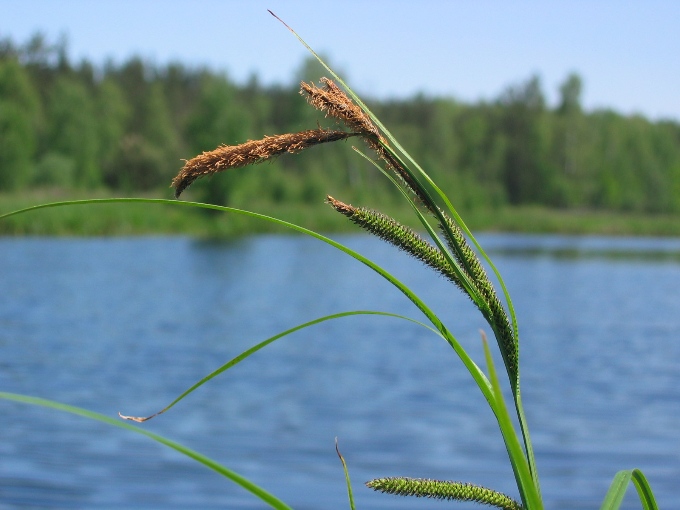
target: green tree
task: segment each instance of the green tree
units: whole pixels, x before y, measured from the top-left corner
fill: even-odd
[[[105,183],[112,186],[119,182],[117,174],[125,170],[116,167],[122,158],[121,153],[128,123],[131,116],[131,109],[119,85],[112,78],[106,78],[98,85],[95,103],[95,109],[97,114],[99,143],[98,162],[101,167]]]
[[[19,189],[29,184],[33,177],[34,159],[36,152],[40,128],[41,108],[39,97],[30,80],[29,76],[16,59],[10,58],[0,60],[0,188],[8,190]]]
[[[100,185],[102,180],[98,160],[98,155],[100,150],[98,133],[99,124],[96,114],[94,99],[88,89],[80,82],[72,77],[59,76],[50,95],[48,107],[49,116],[47,138],[46,144],[48,153],[55,153],[72,160],[74,165],[74,185],[83,187],[92,188]]]
[[[514,204],[529,203],[538,203],[549,204],[554,197],[554,184],[552,178],[555,172],[551,169],[548,155],[551,139],[549,118],[545,108],[545,101],[538,77],[533,77],[520,86],[510,87],[499,100],[503,110],[501,121],[501,128],[507,141],[503,178],[506,191],[509,201]]]
[[[559,105],[553,118],[554,128],[553,150],[552,159],[557,170],[554,180],[555,190],[553,204],[562,206],[575,207],[581,207],[590,203],[595,192],[591,170],[587,161],[590,153],[586,146],[588,142],[587,127],[587,120],[582,111],[581,102],[581,95],[583,86],[581,78],[575,74],[570,74],[559,89],[561,97]]]
[[[664,175],[661,182],[662,192],[652,198],[653,203],[658,204],[658,210],[676,213],[680,212],[680,124],[668,121],[661,121],[655,127],[655,136],[653,142],[653,151],[659,159],[661,167],[664,169]]]
[[[674,198],[671,193],[673,188],[672,163],[664,152],[668,142],[664,141],[665,135],[664,130],[640,116],[635,116],[627,120],[627,148],[628,156],[635,170],[636,184],[636,196],[630,201],[637,210],[654,213],[671,211]]]
[[[597,185],[596,206],[608,209],[627,211],[642,211],[646,208],[645,187],[643,172],[647,170],[642,167],[640,157],[645,150],[645,142],[640,143],[636,138],[645,134],[640,132],[641,126],[634,126],[631,120],[610,111],[603,111],[593,115],[589,118],[596,124],[596,147],[599,157],[597,161],[596,178]]]
[[[179,151],[180,147],[180,136],[176,129],[171,110],[164,91],[162,82],[156,81],[149,87],[143,106],[143,118],[141,134],[150,145],[161,152],[164,156],[161,167],[157,172],[157,183],[165,183],[176,173],[181,164]]]
[[[482,205],[488,207],[501,205],[507,201],[503,177],[504,164],[507,142],[504,132],[500,129],[499,109],[496,105],[479,104],[481,105],[464,107],[457,119],[456,138],[460,147],[458,164],[462,174],[469,176],[466,185],[475,188],[469,207]]]
[[[569,114],[579,112],[581,112],[581,97],[583,86],[582,80],[578,74],[572,73],[567,78],[563,84],[559,87],[561,98],[558,110],[559,114]]]
[[[26,43],[18,47],[17,57],[28,74],[38,94],[46,112],[55,83],[58,77],[72,76],[73,72],[68,59],[67,40],[65,36],[59,37],[56,42],[50,42],[44,34],[37,32]]]
[[[110,185],[127,190],[148,190],[159,187],[166,187],[181,165],[179,153],[180,139],[173,122],[171,112],[161,82],[157,81],[150,84],[144,84],[139,95],[134,94],[130,104],[135,108],[128,122],[128,129],[120,141],[120,150],[111,168],[113,169],[109,174]],[[132,77],[144,77],[143,68],[133,67]],[[136,76],[136,71],[141,71],[140,75]]]

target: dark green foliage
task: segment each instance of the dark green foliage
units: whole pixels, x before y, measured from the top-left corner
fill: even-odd
[[[48,124],[45,143],[51,152],[72,161],[73,169],[71,177],[73,185],[88,188],[96,187],[101,181],[101,174],[98,158],[99,149],[98,124],[93,96],[82,82],[67,76],[58,76],[51,91],[47,107],[48,117]]]
[[[334,128],[334,121],[311,109],[299,95],[297,85],[263,87],[254,75],[246,84],[236,84],[225,75],[172,63],[162,68],[135,57],[119,65],[109,63],[99,68],[86,61],[75,64],[69,60],[64,40],[53,44],[37,35],[23,45],[0,40],[0,178],[2,189],[17,190],[31,186],[56,186],[62,188],[89,188],[101,186],[125,192],[166,190],[183,161],[221,144],[238,144],[257,137],[314,128],[317,123]],[[418,161],[422,162],[442,188],[453,190],[450,198],[464,210],[487,209],[508,204],[655,213],[680,212],[680,124],[671,121],[653,122],[640,117],[625,117],[609,111],[584,112],[580,104],[584,83],[578,75],[571,73],[560,87],[560,100],[555,109],[548,108],[538,78],[508,88],[495,102],[470,105],[449,99],[424,97],[368,104]],[[352,197],[360,198],[369,186],[380,197],[376,206],[398,199],[397,193],[366,164],[340,144],[292,159],[284,156],[274,164],[280,177],[275,183],[244,171],[222,176],[206,185],[199,182],[191,193],[199,200],[243,206],[259,188],[258,201],[312,203],[327,194],[350,192]],[[310,61],[305,61],[297,74],[307,80],[320,78]]]
[[[13,190],[22,187],[29,183],[32,177],[38,138],[41,130],[40,115],[40,103],[39,98],[27,72],[15,59],[0,60],[0,188]]]

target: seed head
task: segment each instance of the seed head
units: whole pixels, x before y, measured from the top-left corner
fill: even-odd
[[[369,487],[381,492],[396,495],[421,497],[446,500],[468,501],[493,506],[505,510],[523,510],[522,505],[505,494],[477,485],[462,482],[402,477],[390,477],[371,480],[365,484]]]
[[[313,84],[301,83],[301,89],[300,93],[305,96],[310,105],[332,117],[345,123],[348,128],[353,131],[361,134],[366,137],[378,139],[380,136],[378,130],[361,108],[354,103],[334,82],[325,77],[320,80],[324,84],[324,88],[320,88]]]
[[[251,140],[242,144],[233,146],[223,145],[214,150],[203,153],[187,161],[184,166],[172,181],[171,186],[175,187],[175,198],[179,197],[181,193],[197,179],[206,175],[214,174],[228,169],[241,167],[262,162],[285,153],[296,153],[308,148],[319,144],[342,140],[358,134],[341,131],[318,128],[295,133],[267,136],[260,140]]]

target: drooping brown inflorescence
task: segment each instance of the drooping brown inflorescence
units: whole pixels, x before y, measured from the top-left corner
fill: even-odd
[[[236,146],[221,146],[214,150],[203,153],[187,161],[184,166],[172,181],[172,185],[175,189],[175,198],[179,197],[181,193],[197,179],[206,175],[214,174],[228,169],[241,167],[262,162],[285,153],[296,153],[313,146],[329,142],[342,140],[361,134],[319,128],[295,133],[267,136],[260,140],[252,140]]]
[[[413,180],[400,163],[387,148],[388,144],[365,112],[357,105],[330,79],[324,77],[320,80],[324,84],[322,88],[302,82],[300,93],[305,96],[310,105],[336,119],[341,121],[353,131],[359,133],[364,139],[371,149],[377,153],[406,185],[421,201],[425,201],[420,188]]]
[[[268,136],[261,140],[250,141],[236,146],[223,146],[195,157],[188,161],[172,181],[176,198],[198,178],[225,170],[258,163],[287,152],[294,153],[318,144],[341,140],[353,136],[361,136],[366,142],[414,194],[424,202],[421,189],[394,155],[389,146],[367,114],[356,104],[333,82],[327,78],[322,78],[323,87],[305,83],[301,83],[301,94],[306,95],[308,102],[317,109],[342,122],[352,131],[350,132],[321,128],[294,133]]]
[[[378,130],[361,108],[354,103],[334,82],[325,77],[320,79],[324,85],[323,89],[313,84],[301,83],[301,93],[314,108],[324,112],[328,115],[343,122],[354,132],[360,133],[366,137],[379,139],[380,135]]]

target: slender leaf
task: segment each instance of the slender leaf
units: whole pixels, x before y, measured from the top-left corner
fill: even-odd
[[[543,510],[543,505],[540,495],[534,481],[525,453],[514,429],[503,395],[485,334],[482,332],[484,351],[489,373],[489,379],[492,386],[496,404],[493,408],[497,418],[511,463],[524,508],[528,510]]]
[[[4,392],[0,392],[0,398],[22,403],[41,406],[77,415],[118,427],[143,435],[155,441],[175,450],[209,468],[232,481],[274,508],[281,510],[291,510],[288,505],[242,476],[211,459],[197,452],[171,440],[138,427],[104,415],[73,406],[41,398]]]
[[[144,422],[164,413],[201,386],[230,368],[244,360],[263,348],[277,340],[302,329],[330,320],[357,315],[378,315],[397,318],[407,320],[413,322],[426,328],[438,335],[441,336],[439,332],[430,327],[416,320],[403,316],[386,312],[372,311],[348,311],[325,316],[304,323],[277,334],[255,345],[232,359],[201,379],[183,392],[168,405],[161,410],[147,417],[136,417],[119,414],[122,419],[138,422]]]
[[[615,476],[606,495],[600,510],[617,510],[620,506],[624,498],[626,492],[628,488],[628,484],[631,479],[631,472],[628,470],[618,472]]]
[[[647,510],[658,510],[658,507],[650,485],[642,471],[638,469],[632,469],[632,479],[636,487],[640,499],[644,509]]]
[[[351,510],[355,510],[355,506],[352,487],[348,470],[345,460],[339,450],[337,437],[336,436],[335,443],[336,452],[342,464],[343,469],[345,476],[347,488],[350,507]]]
[[[631,481],[632,481],[636,488],[642,505],[643,510],[659,510],[650,486],[644,474],[638,469],[633,469],[619,471],[615,476],[606,495],[600,510],[618,510],[622,503]]]

